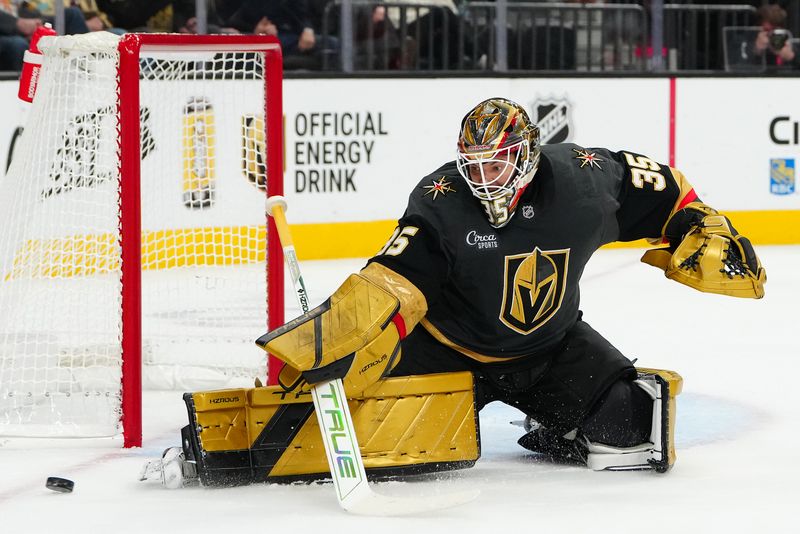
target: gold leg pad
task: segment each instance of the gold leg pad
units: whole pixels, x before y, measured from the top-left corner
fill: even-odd
[[[472,377],[468,372],[390,378],[374,384],[357,397],[348,400],[367,472],[390,474],[461,467],[473,464],[480,455],[479,432]],[[328,475],[328,467],[317,421],[309,393],[297,392],[287,393],[277,386],[248,389],[236,389],[196,393],[186,396],[196,435],[199,473],[218,471],[236,475],[232,483],[289,478],[320,478]]]

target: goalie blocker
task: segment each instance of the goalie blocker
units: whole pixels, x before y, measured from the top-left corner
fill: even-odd
[[[262,482],[286,482],[327,478],[330,473],[310,393],[305,387],[289,392],[279,386],[245,388],[184,394],[190,423],[182,429],[183,461],[195,465],[196,474],[204,486],[226,486]],[[403,475],[471,467],[481,454],[472,376],[469,372],[386,378],[348,399],[368,477]],[[347,451],[342,450],[336,464],[347,470]],[[336,426],[336,418],[332,415],[331,425]]]

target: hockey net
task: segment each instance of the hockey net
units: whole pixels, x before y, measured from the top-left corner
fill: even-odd
[[[246,385],[266,375],[266,356],[253,342],[266,328],[282,323],[282,265],[265,214],[265,195],[282,194],[280,50],[274,39],[235,36],[117,35],[100,32],[87,35],[42,39],[44,59],[37,93],[11,166],[0,188],[0,436],[102,437],[123,435],[126,447],[141,444],[141,387],[189,391]]]

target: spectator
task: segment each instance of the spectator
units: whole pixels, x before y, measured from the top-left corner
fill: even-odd
[[[30,19],[41,21],[38,23],[46,22],[51,24],[55,27],[54,11],[52,0],[49,2],[38,2],[36,3],[24,1],[19,2],[18,17]],[[68,35],[89,33],[89,29],[82,13],[78,7],[70,6],[65,6],[64,13],[64,33]]]
[[[187,23],[191,25],[190,21],[195,15],[195,0],[95,0],[97,7],[106,14],[110,23],[114,26],[129,31],[145,32],[149,31],[188,32]]]
[[[321,52],[339,45],[335,39],[319,39],[311,21],[309,0],[243,0],[240,6],[226,22],[230,26],[244,33],[248,33],[275,36],[280,40],[284,55],[286,68],[319,68]]]
[[[101,31],[109,31],[118,35],[125,33],[125,29],[114,27],[109,18],[98,6],[95,0],[73,0],[82,12],[88,28],[90,32]]]
[[[24,52],[28,47],[28,40],[38,26],[42,24],[41,19],[19,18],[16,4],[9,0],[0,0],[0,71],[6,70],[21,71]]]
[[[375,69],[385,68],[394,69],[405,69],[414,68],[426,70],[443,69],[458,69],[464,58],[459,58],[460,34],[462,27],[468,27],[459,17],[457,7],[453,0],[395,0],[392,6],[372,6],[369,14],[362,10],[356,18],[356,43],[360,44],[356,63],[360,68]],[[364,48],[372,48],[375,54],[370,63],[370,53],[364,54]],[[464,49],[470,49],[471,42],[463,42]]]
[[[209,9],[211,9],[212,5],[216,15],[222,21],[227,21],[242,7],[243,0],[208,0],[209,5]],[[318,0],[325,2],[330,0]]]
[[[412,49],[414,43],[408,38],[402,44],[400,33],[387,14],[387,8],[381,5],[375,6],[366,5],[356,12],[354,29],[355,57],[355,68],[361,70],[400,69],[409,68],[411,61],[410,55],[407,51]]]
[[[576,66],[577,35],[575,25],[576,16],[573,11],[558,5],[549,6],[542,2],[532,6],[524,6],[518,9],[508,9],[505,31],[507,47],[506,62],[508,70],[574,70]],[[495,10],[484,8],[472,9],[467,2],[462,11],[469,14],[469,20],[473,25],[473,54],[477,60],[475,67],[482,69],[493,68],[492,63],[498,60],[494,56],[500,52],[496,50],[496,27]],[[567,3],[583,3],[572,0]],[[509,8],[513,5],[510,1]]]
[[[399,8],[390,9],[388,15],[395,27],[402,29],[403,23],[407,24],[407,33],[415,41],[411,43],[406,39],[403,47],[407,56],[414,51],[416,57],[410,57],[409,61],[416,64],[419,68],[434,69],[456,69],[459,65],[459,34],[461,27],[457,7],[453,0],[395,0],[400,4],[410,4]],[[430,9],[415,7],[421,3],[431,6]],[[405,13],[401,17],[401,11],[404,7]]]
[[[77,16],[76,7],[81,13],[88,32],[105,30],[109,30],[115,33],[124,33],[124,30],[112,28],[108,18],[97,6],[95,0],[63,0],[65,7],[65,19],[70,18],[69,23],[66,19],[65,24],[67,28],[66,33],[85,33],[82,27],[74,28],[71,27],[73,23],[72,18]],[[40,0],[34,4],[33,2],[27,2],[27,9],[39,11],[46,19],[54,20],[55,14],[54,0]],[[78,30],[71,32],[69,29]]]
[[[354,66],[358,70],[408,69],[415,67],[418,43],[411,37],[412,26],[409,14],[413,12],[413,24],[417,23],[416,10],[403,7],[365,4],[353,6],[353,16]]]
[[[206,0],[206,33],[211,34],[236,34],[240,33],[237,29],[226,25],[224,21],[234,13],[241,3],[240,0],[233,1],[229,0]],[[185,24],[176,30],[180,33],[189,33],[196,34],[199,32],[198,27],[198,22],[194,11],[192,10],[192,16],[186,20]]]
[[[762,5],[758,10],[758,17],[760,29],[753,45],[754,56],[760,60],[763,57],[767,66],[774,68],[795,68],[800,67],[800,55],[791,38],[791,34],[786,28],[787,12],[777,4]]]
[[[0,0],[0,70],[21,70],[24,53],[28,48],[30,38],[36,29],[45,22],[54,23],[53,17],[44,15],[37,9],[27,2],[19,2],[15,0]],[[89,31],[83,16],[79,9],[75,7],[67,7],[65,11],[65,33],[70,34],[85,33]]]

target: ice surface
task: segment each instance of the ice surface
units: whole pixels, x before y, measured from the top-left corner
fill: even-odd
[[[769,275],[765,299],[756,301],[703,294],[667,280],[656,270],[638,262],[640,250],[611,250],[598,253],[587,268],[582,285],[583,318],[641,366],[674,369],[684,376],[684,393],[679,397],[677,431],[678,463],[667,475],[644,472],[591,472],[585,468],[547,463],[515,444],[523,429],[508,422],[523,418],[519,412],[495,402],[481,412],[482,457],[473,469],[374,485],[382,494],[418,496],[477,488],[483,490],[479,500],[461,507],[404,518],[350,517],[338,508],[331,483],[304,485],[259,485],[227,489],[191,488],[173,491],[135,480],[144,460],[179,442],[179,429],[187,420],[179,393],[152,392],[145,395],[144,448],[131,450],[84,446],[80,441],[65,449],[43,441],[30,448],[0,442],[0,533],[116,533],[234,532],[238,533],[322,530],[330,532],[417,533],[527,532],[536,533],[797,533],[794,509],[800,501],[800,472],[796,452],[800,438],[800,412],[794,391],[800,365],[797,303],[800,293],[797,271],[800,246],[758,248]],[[348,273],[360,268],[364,260],[342,260],[302,264],[313,306],[322,301]],[[43,487],[47,476],[61,476],[76,481],[73,494],[56,494]],[[287,309],[287,319],[299,313],[296,307]],[[295,304],[289,290],[285,302]]]

